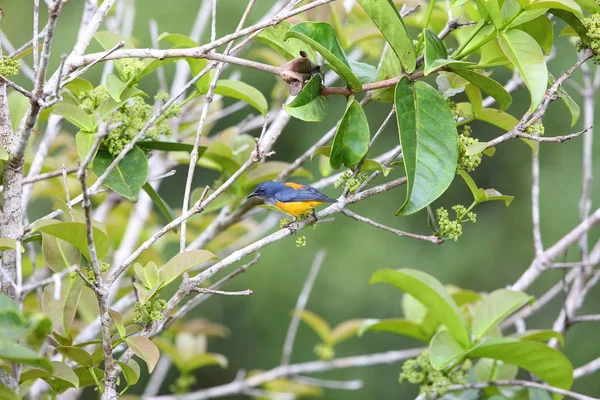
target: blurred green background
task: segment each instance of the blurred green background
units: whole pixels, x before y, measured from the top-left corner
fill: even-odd
[[[508,209],[502,202],[485,203],[476,209],[478,223],[463,225],[464,234],[458,242],[447,242],[440,246],[395,236],[339,215],[333,223],[306,230],[307,247],[297,248],[292,237],[265,248],[260,263],[226,287],[230,290],[251,288],[255,293],[250,297],[217,297],[205,302],[193,314],[228,326],[232,333],[228,339],[209,340],[209,351],[225,354],[231,363],[226,370],[211,367],[199,370],[196,389],[226,383],[234,378],[238,370],[269,369],[278,365],[290,315],[317,249],[327,249],[326,258],[306,308],[321,315],[334,325],[351,318],[388,318],[401,316],[399,290],[384,285],[372,286],[367,282],[376,269],[410,267],[428,272],[443,282],[480,291],[496,289],[513,283],[530,263],[533,255],[530,203],[531,152],[523,142],[514,140],[500,145],[494,157],[486,157],[473,176],[480,187],[497,189],[516,198]],[[581,184],[582,139],[578,138],[561,144],[543,144],[540,149],[541,171],[541,209],[543,242],[547,248],[578,223],[578,206]],[[339,370],[318,376],[333,379],[364,379],[364,388],[358,391],[327,390],[324,399],[412,399],[417,388],[397,383],[400,363],[366,368]],[[156,18],[161,32],[189,34],[200,2],[196,0],[137,0],[134,33],[140,47],[151,47],[148,19]],[[321,123],[289,122],[276,148],[275,160],[292,161],[333,125],[343,112],[344,98],[334,97],[329,100],[328,118]],[[405,197],[403,187],[351,207],[356,212],[399,229],[427,234],[425,213],[401,218],[393,216]],[[600,324],[588,323],[574,326],[567,332],[565,352],[576,367],[600,356]],[[24,0],[3,0],[1,6],[6,15],[0,23],[3,31],[17,48],[32,36],[32,2]],[[420,346],[418,342],[390,335],[373,333],[344,343],[337,348],[337,356],[347,356]],[[59,54],[68,52],[73,46],[81,17],[82,1],[70,0],[60,17],[53,49],[51,72],[57,67]],[[583,128],[581,119],[573,129],[565,107],[560,101],[552,104],[543,122],[548,136],[566,134]],[[239,0],[219,0],[217,34],[221,36],[234,30],[246,2]],[[164,182],[160,192],[174,208],[180,208],[187,166]],[[313,348],[318,337],[303,324],[297,336],[293,362],[314,360]],[[571,66],[576,59],[572,44],[556,34],[558,56],[550,62],[550,70],[556,76]],[[434,207],[471,204],[471,194],[462,180],[457,178],[447,193],[434,203]],[[560,309],[560,297],[529,320],[527,328],[550,328]],[[276,79],[265,73],[241,68],[242,79],[258,88],[268,97]],[[370,154],[377,155],[399,143],[395,123],[390,123]],[[391,104],[371,103],[365,108],[373,133],[390,110]],[[577,381],[573,390],[592,395],[600,395],[598,374]],[[514,101],[508,112],[519,118],[529,105],[529,94],[522,88],[513,95]],[[528,291],[538,295],[561,278],[562,271],[545,273]],[[472,135],[484,141],[503,133],[488,124],[474,123]],[[600,291],[596,288],[588,296],[580,313],[597,313]],[[213,132],[230,126],[245,118],[251,109],[246,108],[218,123]],[[275,0],[258,0],[248,22],[257,22]],[[197,186],[212,183],[215,174],[197,170]],[[151,93],[157,91],[157,80],[151,76],[142,81],[141,88]],[[597,181],[593,185],[593,210],[600,204],[600,190]],[[503,83],[510,78],[511,72],[505,69],[494,73],[494,78]],[[94,82],[99,82],[102,67],[94,67],[86,78]],[[600,230],[598,226],[589,234],[592,245],[600,237]],[[600,156],[594,160],[594,175],[600,179]],[[316,160],[306,166],[319,179]],[[163,393],[177,374],[173,369],[163,387]],[[340,189],[328,188],[325,193],[338,197]],[[97,43],[92,43],[87,52],[101,51]],[[569,260],[576,260],[578,249],[569,251]],[[144,383],[139,383],[131,393],[141,393]],[[594,153],[599,154],[600,140],[595,140]],[[167,76],[172,77],[174,67],[167,68]],[[580,96],[567,87],[577,102]],[[375,66],[378,60],[366,60]],[[578,71],[574,80],[581,81]],[[231,67],[226,75],[237,69]]]

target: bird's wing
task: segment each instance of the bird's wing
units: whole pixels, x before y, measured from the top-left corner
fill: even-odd
[[[335,200],[330,198],[318,190],[310,186],[306,185],[296,184],[295,183],[291,185],[286,184],[285,187],[278,191],[275,196],[276,200],[282,202],[311,201],[327,202],[331,203],[338,202]]]

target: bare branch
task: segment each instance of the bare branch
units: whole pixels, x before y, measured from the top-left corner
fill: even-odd
[[[393,351],[334,359],[329,361],[315,361],[278,367],[242,380],[235,380],[230,383],[182,395],[176,396],[171,395],[152,397],[145,400],[201,400],[221,397],[244,392],[247,388],[257,387],[267,382],[280,378],[302,374],[357,367],[361,367],[382,364],[389,364],[418,356],[424,350],[420,348],[415,349]]]
[[[343,214],[356,220],[395,234],[399,236],[409,237],[426,241],[436,244],[440,244],[444,242],[440,237],[434,236],[426,236],[402,231],[380,224],[369,219],[365,217],[359,215],[347,209],[342,209],[340,212]]]
[[[578,379],[584,376],[592,374],[599,370],[600,370],[600,357],[599,357],[584,365],[575,369],[573,372],[573,375],[574,379]]]
[[[249,295],[253,294],[253,291],[249,289],[241,291],[226,291],[210,289],[210,288],[197,287],[192,289],[192,291],[203,294],[211,294],[231,296],[242,296]]]

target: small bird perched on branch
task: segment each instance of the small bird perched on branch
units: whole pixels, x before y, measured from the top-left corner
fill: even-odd
[[[311,186],[290,182],[280,182],[269,181],[259,184],[257,187],[247,198],[258,197],[263,198],[267,204],[277,207],[286,213],[294,217],[292,223],[296,221],[298,216],[312,210],[313,217],[316,219],[314,208],[324,203],[336,203],[337,200],[330,198],[317,189]]]

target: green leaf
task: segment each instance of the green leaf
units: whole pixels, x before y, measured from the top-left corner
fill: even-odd
[[[435,68],[432,67],[433,63],[439,60],[447,59],[448,55],[447,50],[443,42],[439,39],[437,35],[428,29],[424,29],[424,63],[425,67],[424,70],[425,76],[432,72]]]
[[[399,60],[391,48],[386,44],[383,52],[378,70],[377,81],[382,81],[401,75],[402,69]],[[373,100],[379,102],[387,102],[391,103],[394,102],[394,90],[393,86],[388,88],[373,90]]]
[[[300,311],[295,311],[295,314],[315,332],[320,338],[326,344],[331,342],[331,327],[327,321],[326,321],[320,316],[310,311],[306,310]]]
[[[0,340],[0,359],[31,365],[39,366],[49,371],[53,371],[53,365],[45,357],[41,357],[38,353],[31,348],[11,341],[4,340]]]
[[[109,315],[115,324],[116,327],[121,338],[124,338],[126,335],[125,324],[124,326],[123,316],[118,312],[112,309],[108,310]]]
[[[600,12],[600,5],[597,1],[593,0],[575,0],[578,5],[580,6],[589,13],[591,14],[598,13]]]
[[[498,102],[500,111],[503,111],[509,107],[512,101],[512,97],[501,84],[486,76],[475,71],[462,69],[453,69],[453,72],[470,82],[477,87],[485,92],[492,97]]]
[[[457,172],[463,179],[469,188],[473,196],[474,200],[478,203],[489,201],[493,201],[497,200],[504,201],[506,206],[509,206],[514,198],[514,196],[503,195],[494,189],[483,189],[478,187],[477,185],[467,172],[461,169],[458,169]]]
[[[560,9],[572,13],[578,17],[583,17],[582,11],[580,6],[573,0],[535,0],[526,7],[526,9],[534,9],[538,8],[547,9]]]
[[[292,24],[284,20],[278,24],[265,29],[254,39],[268,45],[287,60],[291,60],[300,57],[300,52],[303,51],[307,53],[308,57],[312,60],[316,59],[310,47],[301,41],[293,38],[284,41],[284,37],[287,32],[292,26]]]
[[[20,400],[22,399],[16,392],[4,385],[0,385],[0,398],[4,400]]]
[[[206,261],[219,259],[212,253],[205,250],[190,250],[176,255],[167,262],[159,271],[159,279],[161,288],[167,285],[192,268]]]
[[[62,116],[70,122],[81,129],[90,132],[94,131],[96,126],[95,122],[92,117],[77,106],[67,103],[59,103],[52,109],[52,113],[56,115]]]
[[[259,111],[261,114],[266,115],[268,110],[268,103],[264,96],[259,90],[244,82],[231,80],[218,80],[214,93],[244,101]]]
[[[65,241],[48,234],[42,232],[42,252],[47,263],[51,270],[55,272],[61,271],[74,265],[78,265],[81,259],[81,252],[74,246]]]
[[[515,365],[505,363],[501,361],[487,358],[480,358],[474,368],[476,381],[481,382],[486,382],[498,380],[507,380],[514,379],[518,373],[519,368]]]
[[[154,205],[159,211],[167,223],[171,222],[176,218],[175,214],[171,208],[164,200],[155,190],[150,183],[146,182],[142,187],[142,188],[148,195],[151,199]],[[177,233],[177,229],[174,229],[175,233]]]
[[[305,121],[316,122],[323,120],[327,111],[327,102],[325,97],[320,95],[321,85],[321,77],[318,75],[314,75],[306,84],[299,94],[288,104],[283,105],[283,106],[287,113],[294,117]]]
[[[369,319],[364,321],[359,331],[359,335],[361,336],[366,332],[383,332],[410,337],[425,342],[429,342],[429,337],[424,333],[419,324],[405,319],[387,319],[383,320]]]
[[[148,174],[148,162],[146,156],[142,150],[136,146],[122,159],[106,178],[104,185],[119,194],[133,202],[136,202],[141,188],[147,180]],[[106,150],[100,149],[95,157],[92,170],[98,177],[102,175],[115,158]]]
[[[134,271],[136,275],[144,285],[148,289],[152,288],[159,284],[160,280],[158,269],[156,265],[153,261],[149,261],[144,267],[139,263],[134,263]]]
[[[254,188],[257,184],[274,179],[283,171],[289,167],[289,163],[278,161],[268,161],[266,162],[256,164],[249,168],[244,185],[246,187],[250,187]],[[299,168],[290,176],[301,176],[309,178],[312,178],[312,174],[307,170],[303,168]]]
[[[108,92],[112,99],[113,99],[117,102],[121,102],[121,95],[126,88],[127,84],[114,74],[108,74],[106,77],[106,85]]]
[[[556,387],[568,390],[573,382],[573,368],[569,360],[560,352],[541,343],[532,341],[523,341],[512,338],[488,338],[481,345],[474,349],[469,354],[469,358],[490,358],[516,365],[532,373],[550,385]],[[557,399],[561,397],[555,395],[554,398]]]
[[[75,138],[76,145],[80,160],[83,162],[91,151],[92,151],[96,140],[94,133],[83,131],[85,130],[79,130],[76,135]],[[95,154],[92,158],[93,161]],[[93,165],[93,162],[89,165]]]
[[[444,324],[452,335],[464,348],[470,344],[470,337],[467,328],[466,322],[463,315],[454,301],[440,282],[430,275],[420,271],[411,269],[401,269],[397,270],[385,269],[375,271],[369,283],[385,282],[397,287],[409,294],[426,307],[429,311],[432,314]]]
[[[458,135],[452,114],[445,100],[434,88],[423,82],[416,82],[412,85],[407,78],[402,78],[397,85],[395,96],[396,114],[406,174],[408,180],[406,200],[396,215],[407,215],[412,214],[424,208],[436,199],[448,188],[454,177],[457,166],[458,154]]]
[[[502,33],[499,37],[499,42],[502,49],[506,56],[519,71],[525,82],[530,92],[531,102],[530,111],[535,110],[542,100],[546,91],[548,79],[548,74],[547,67],[544,56],[540,47],[536,41],[528,34],[520,30],[513,29]]]
[[[90,354],[86,351],[80,347],[66,346],[60,346],[55,349],[70,359],[83,366],[92,366],[92,359]]]
[[[100,370],[101,369],[95,367],[93,368],[80,367],[73,370],[79,379],[79,383],[80,387],[95,386],[96,384],[96,380],[101,384],[101,388],[103,387],[104,371]],[[91,373],[95,373],[96,379],[95,380]]]
[[[386,176],[391,172],[392,168],[383,165],[377,161],[373,159],[365,159],[361,167],[360,166],[360,171],[369,171],[374,170],[379,171],[385,176]]]
[[[574,126],[578,120],[580,116],[580,108],[579,106],[562,86],[559,86],[558,91],[559,96],[563,101],[569,111],[571,115],[571,126]],[[556,80],[553,75],[549,73],[549,84],[552,85],[556,82]]]
[[[520,29],[527,33],[536,40],[546,55],[548,55],[552,52],[554,34],[553,31],[553,26],[550,20],[544,15],[543,15],[521,26]]]
[[[79,389],[79,380],[73,369],[68,366],[64,363],[56,361],[51,361],[54,368],[52,376],[53,380],[47,379],[47,381],[53,388],[59,392],[61,392],[69,388]]]
[[[136,145],[143,149],[154,150],[158,150],[170,152],[175,152],[182,151],[186,152],[191,153],[193,149],[193,144],[178,142],[160,141],[156,141],[139,141]],[[206,146],[199,146],[198,149],[199,157],[203,154],[206,149]]]
[[[335,327],[331,332],[330,342],[329,345],[334,346],[357,335],[362,325],[364,320],[360,319],[353,319],[351,320],[345,321]]]
[[[536,341],[545,342],[551,339],[557,339],[562,346],[564,346],[565,342],[563,335],[553,330],[527,330],[523,332],[515,333],[510,336],[523,340]]]
[[[507,317],[531,300],[531,297],[525,293],[518,291],[514,291],[506,289],[500,289],[491,293],[482,300],[474,312],[472,326],[472,333],[476,340],[483,338],[487,333]]]
[[[375,66],[365,63],[350,60],[349,63],[353,72],[362,84],[371,83],[377,79],[377,69]]]
[[[39,220],[32,226],[32,232],[39,232],[48,234],[65,241],[73,245],[82,252],[85,257],[89,260],[89,250],[88,246],[86,224],[79,222],[62,222],[58,220]],[[102,259],[107,253],[110,246],[110,242],[107,233],[98,227],[93,225],[92,230],[98,259]]]
[[[24,252],[24,248],[23,247],[17,240],[8,238],[0,238],[0,251],[7,250],[20,250],[22,254]]]
[[[124,339],[129,345],[133,352],[145,361],[147,365],[149,374],[150,372],[151,374],[153,370],[160,357],[160,353],[158,348],[152,341],[145,337],[141,336],[131,336]]]
[[[13,132],[16,132],[19,126],[20,122],[25,115],[28,109],[30,104],[30,100],[26,97],[16,91],[12,91],[7,95],[11,124]]]
[[[358,78],[353,73],[345,54],[340,45],[333,29],[329,24],[322,22],[302,22],[292,26],[285,36],[285,39],[294,38],[298,39],[306,43],[321,54],[336,72],[340,76],[348,83],[349,87],[355,90],[362,90],[362,85]]]
[[[429,353],[431,365],[436,369],[440,370],[464,357],[468,350],[459,343],[448,330],[442,329],[435,334],[430,343],[429,348]]]
[[[358,102],[351,96],[348,100],[347,108],[338,126],[333,142],[330,157],[330,166],[335,169],[339,168],[343,165],[349,168],[354,168],[367,153],[370,137],[369,125],[364,111]]]
[[[221,354],[209,353],[204,353],[202,354],[195,354],[191,359],[186,361],[185,369],[190,371],[208,366],[215,365],[219,366],[222,368],[227,368],[228,364],[227,358]]]
[[[68,83],[65,87],[69,90],[76,96],[78,97],[83,94],[87,92],[91,92],[94,88],[93,84],[87,80],[79,77]]]
[[[138,382],[140,374],[140,369],[139,364],[134,360],[132,359],[125,363],[118,361],[118,365],[120,366],[128,386],[133,386]]]
[[[505,29],[507,30],[511,29],[535,19],[544,14],[549,10],[541,8],[529,10],[523,12],[516,17]]]
[[[550,9],[549,12],[553,14],[565,22],[575,31],[584,44],[589,45],[589,38],[587,35],[587,30],[579,17],[572,13],[564,10],[558,9]]]
[[[108,31],[101,31],[94,34],[94,39],[102,46],[104,50],[108,50],[112,48],[122,40],[125,44],[123,49],[129,49],[134,48],[133,44],[128,40],[116,33]],[[123,66],[122,61],[116,60],[114,62],[115,67],[121,76],[123,76]]]
[[[416,62],[416,53],[414,47],[403,20],[395,6],[391,0],[358,0],[358,2],[373,22],[379,29],[396,54],[405,70],[409,73],[415,70]]]

